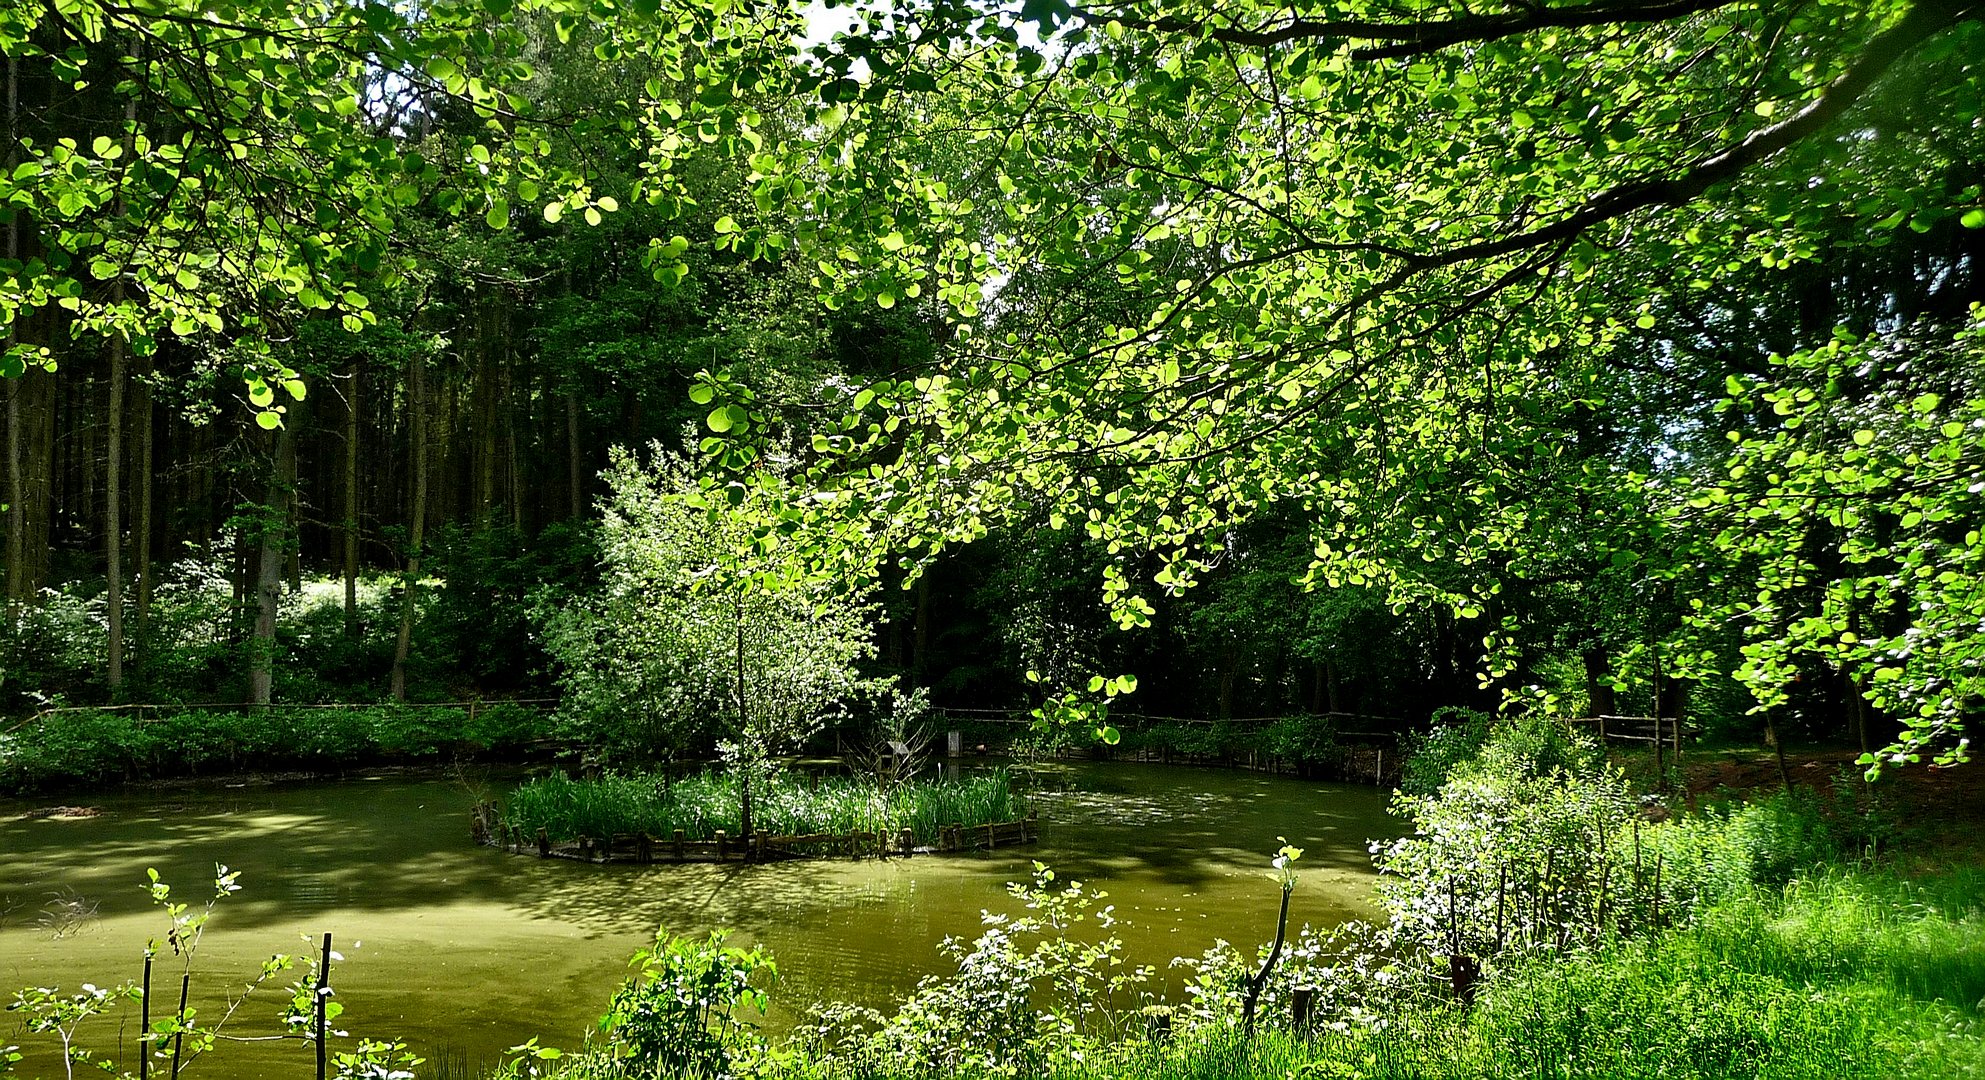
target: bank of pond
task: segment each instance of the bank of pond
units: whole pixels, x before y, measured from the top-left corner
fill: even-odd
[[[442,703],[151,705],[52,708],[14,721],[0,721],[0,797],[184,777],[225,776],[248,770],[328,774],[387,765],[566,762],[575,765],[588,754],[559,719],[551,702],[490,700]],[[1021,760],[1094,759],[1240,766],[1390,787],[1414,743],[1393,735],[1400,721],[1385,718],[1309,714],[1226,722],[1123,717],[1119,745],[1105,746],[1074,731],[1037,729],[1023,716],[978,712],[934,715],[934,735],[956,734],[963,761],[1003,756]],[[817,735],[814,750],[828,754],[849,740],[832,731]]]
[[[141,886],[151,865],[199,912],[217,861],[246,871],[224,888],[193,965],[194,1033],[209,1026],[262,970],[258,949],[331,931],[340,945],[328,984],[341,1007],[327,1067],[336,1075],[642,1077],[1258,1077],[1923,1077],[1985,1076],[1985,873],[1963,867],[1908,879],[1880,859],[1902,833],[1876,796],[1787,793],[1690,812],[1633,789],[1587,747],[1536,725],[1470,735],[1391,800],[1374,789],[1253,773],[1117,763],[1046,766],[1038,788],[996,772],[951,783],[1001,784],[1042,822],[1036,846],[908,859],[618,867],[508,857],[468,842],[465,808],[495,798],[511,813],[540,793],[545,830],[588,782],[561,777],[400,778],[106,796],[89,816],[0,816],[0,979],[62,986],[15,1012],[50,1017],[83,986],[121,988],[164,915]],[[292,1018],[282,1042],[212,1045],[197,1066],[206,1076],[312,1076],[313,961],[299,956],[229,1021],[240,1035],[263,1035],[268,1013]],[[726,828],[724,778],[623,778],[650,828]],[[75,1041],[134,1073],[135,1003],[122,999],[69,1026]],[[18,1036],[26,1075],[57,1075],[56,1026]],[[862,800],[872,815],[880,793],[822,785],[821,805]],[[158,996],[151,1030],[172,1032],[178,1014]],[[764,790],[811,793],[815,782],[791,776]]]

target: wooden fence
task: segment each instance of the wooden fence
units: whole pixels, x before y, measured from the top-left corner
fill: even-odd
[[[709,840],[689,840],[681,829],[666,837],[629,833],[600,838],[584,837],[569,841],[552,841],[541,827],[534,836],[502,824],[496,803],[481,803],[472,810],[471,833],[475,842],[513,854],[601,863],[615,862],[645,864],[666,863],[755,862],[827,857],[884,858],[994,849],[1028,844],[1039,840],[1038,817],[980,825],[953,824],[941,827],[935,844],[918,846],[911,829],[843,833],[775,834],[760,832],[731,838],[721,829]]]
[[[285,703],[221,702],[167,703],[136,703],[50,707],[38,710],[0,729],[0,734],[11,734],[22,731],[49,717],[67,714],[92,713],[129,713],[141,724],[156,722],[165,715],[192,711],[223,712],[271,711],[278,712],[341,711],[384,709],[410,711],[445,709],[467,710],[472,719],[480,708],[504,705],[537,707],[558,705],[560,698],[479,698],[464,701],[434,702]]]
[[[1664,771],[1670,762],[1679,765],[1684,743],[1684,735],[1699,734],[1699,729],[1677,717],[1657,717],[1602,715],[1571,719],[1568,724],[1590,726],[1603,747],[1617,742],[1652,744],[1658,773]]]

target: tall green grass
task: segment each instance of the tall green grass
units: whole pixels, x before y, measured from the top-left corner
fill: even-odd
[[[893,832],[908,826],[919,843],[932,843],[947,824],[975,825],[1014,820],[1026,812],[1006,772],[1002,770],[955,780],[915,781],[888,787],[869,780],[841,777],[812,780],[777,772],[753,785],[754,828],[779,834]],[[559,772],[529,782],[513,793],[503,811],[504,823],[533,834],[541,827],[553,841],[641,832],[664,837],[680,828],[688,839],[708,839],[720,830],[734,836],[740,832],[741,794],[736,776],[729,773],[705,772],[667,782],[655,775],[613,775],[576,781]]]
[[[1055,1080],[1839,1080],[1985,1080],[1985,870],[1959,870],[1918,882],[1837,867],[1711,906],[1689,923],[1653,937],[1611,941],[1588,953],[1504,970],[1488,981],[1472,1009],[1414,994],[1364,1019],[1302,1033],[1271,1027],[1243,1040],[1235,1023],[1215,1023],[1161,1042],[1138,1037],[1099,1045],[1078,1038],[1057,1040],[1043,1076]],[[742,1064],[769,1080],[981,1080],[940,1060],[908,1073],[878,1068],[872,1060],[809,1056],[789,1048],[770,1048]],[[567,1080],[651,1076],[630,1063],[592,1053],[564,1062]]]

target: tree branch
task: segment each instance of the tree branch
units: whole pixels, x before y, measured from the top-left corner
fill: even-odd
[[[1358,19],[1318,20],[1295,18],[1278,25],[1254,29],[1209,24],[1206,20],[1174,16],[1137,20],[1102,9],[1076,8],[1072,14],[1089,23],[1115,22],[1146,31],[1195,35],[1242,47],[1263,48],[1305,40],[1365,40],[1392,43],[1382,47],[1357,52],[1362,59],[1394,58],[1436,51],[1456,44],[1484,42],[1540,30],[1669,21],[1734,4],[1735,0],[1651,0],[1647,2],[1598,1],[1552,8],[1540,5],[1495,15],[1467,14],[1448,19],[1419,22],[1400,22]]]

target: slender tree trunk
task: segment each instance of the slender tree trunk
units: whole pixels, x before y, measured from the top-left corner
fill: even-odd
[[[27,568],[25,564],[26,550],[27,510],[22,458],[22,435],[23,413],[20,402],[23,382],[27,375],[6,380],[8,513],[6,604],[10,619],[26,597]],[[9,348],[13,344],[10,333]]]
[[[251,641],[250,703],[265,706],[271,701],[276,633],[286,564],[295,522],[290,513],[296,478],[296,430],[301,421],[301,402],[295,402],[286,423],[278,430],[267,496],[260,515],[256,593],[257,617]]]
[[[133,533],[135,548],[136,599],[135,620],[139,648],[143,650],[148,639],[149,619],[154,590],[152,539],[154,527],[154,414],[152,389],[149,379],[151,364],[147,362],[136,388],[139,456],[136,480],[137,496],[134,510]],[[141,652],[140,665],[150,660]]]
[[[410,362],[409,396],[412,488],[413,492],[410,529],[410,547],[402,593],[402,607],[391,675],[391,692],[394,701],[405,701],[406,666],[410,651],[412,629],[416,610],[418,585],[427,509],[428,480],[425,363],[417,354]]]
[[[477,358],[475,397],[476,449],[476,485],[475,528],[482,527],[492,515],[496,499],[496,479],[499,441],[497,412],[498,382],[493,354],[495,349],[493,328],[494,319],[486,303],[478,303]]]
[[[353,359],[347,395],[347,411],[343,471],[343,510],[342,533],[344,585],[344,630],[347,638],[356,638],[358,631],[357,606],[357,578],[358,574],[360,503],[359,484],[361,393],[363,370],[358,360]]]
[[[930,591],[928,571],[918,577],[915,587],[915,606],[912,638],[911,677],[912,684],[918,686],[926,685],[930,668],[929,651],[930,629]]]
[[[7,616],[11,619],[26,596],[25,535],[27,526],[25,485],[22,473],[22,412],[20,401],[23,375],[6,381],[7,440],[8,524],[6,556],[7,574],[5,595]],[[5,161],[10,176],[17,164],[18,154],[17,128],[19,98],[18,59],[10,55],[7,59],[7,123]],[[21,211],[17,210],[10,218],[6,232],[6,254],[10,261],[18,261]],[[16,344],[16,333],[11,325],[5,344],[9,350]]]
[[[747,751],[739,759],[740,797],[740,830],[747,843],[747,854],[751,850],[748,845],[753,832],[751,776],[755,762],[751,758],[752,741],[750,735],[746,680],[745,647],[745,608],[743,594],[741,590],[736,600],[735,641],[735,674],[738,708],[740,745]]]
[[[113,331],[110,342],[109,409],[106,425],[106,468],[104,538],[106,562],[106,608],[108,635],[107,683],[114,696],[123,682],[124,648],[121,499],[123,475],[123,421],[126,375],[126,349],[123,337]],[[122,300],[122,281],[113,288],[113,303]]]
[[[122,558],[123,542],[122,500],[124,476],[123,467],[127,344],[122,332],[114,331],[110,334],[109,411],[106,427],[105,551],[107,588],[106,603],[109,644],[106,678],[113,695],[122,687],[125,649]],[[126,162],[132,159],[134,140],[130,131],[136,126],[136,91],[125,104],[124,117],[127,132],[122,141]],[[121,307],[127,297],[125,280],[121,270],[111,287],[112,308]],[[121,222],[127,212],[127,204],[122,192],[121,187],[114,205],[115,220]]]
[[[566,395],[565,404],[568,450],[568,478],[570,502],[570,519],[576,522],[585,517],[583,466],[579,403],[577,393]]]

